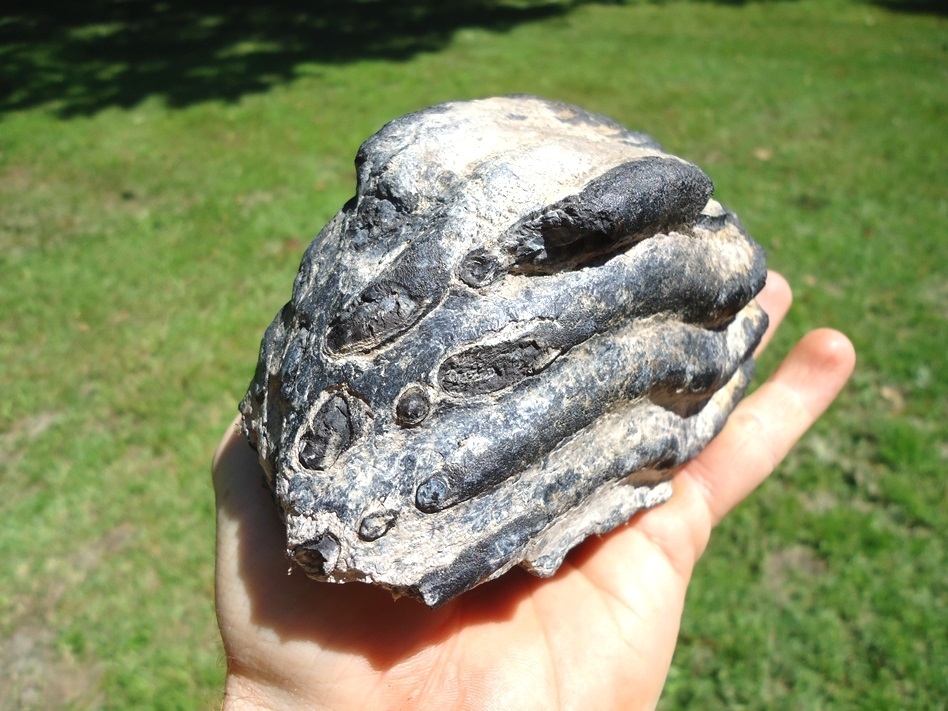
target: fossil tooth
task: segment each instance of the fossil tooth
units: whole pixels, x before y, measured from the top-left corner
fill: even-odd
[[[245,432],[257,450],[287,527],[288,554],[313,578],[333,582],[366,581],[437,606],[517,565],[543,577],[554,573],[569,550],[590,535],[604,533],[669,497],[674,469],[698,453],[722,427],[753,375],[753,353],[768,323],[755,298],[766,278],[764,253],[732,214],[712,198],[712,182],[698,167],[666,153],[649,137],[577,107],[526,96],[442,104],[393,120],[365,142],[357,154],[358,191],[314,240],[303,256],[291,298],[263,337],[258,367],[241,405]]]

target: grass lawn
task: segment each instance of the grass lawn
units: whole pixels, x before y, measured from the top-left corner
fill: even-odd
[[[759,368],[766,374],[801,333],[823,324],[846,331],[858,349],[857,373],[839,401],[770,480],[718,530],[696,574],[662,708],[946,709],[948,694],[948,477],[948,378],[945,353],[948,348],[948,22],[936,3],[764,2],[586,4],[579,7],[469,8],[423,22],[409,12],[382,17],[383,33],[359,30],[357,8],[328,22],[318,3],[287,2],[280,16],[262,2],[225,17],[201,3],[166,2],[138,17],[135,3],[101,0],[55,15],[24,2],[0,11],[0,616],[0,708],[216,708],[225,670],[213,610],[213,498],[208,475],[211,452],[253,373],[261,333],[286,299],[304,246],[354,191],[353,157],[360,142],[392,117],[443,100],[522,92],[574,102],[652,134],[669,150],[699,164],[796,289],[795,307]]]

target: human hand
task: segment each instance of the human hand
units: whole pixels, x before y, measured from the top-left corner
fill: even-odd
[[[234,423],[222,439],[213,466],[218,510],[217,553],[217,614],[228,662],[224,708],[393,709],[636,709],[656,706],[671,662],[691,572],[706,547],[713,527],[771,473],[797,440],[835,398],[853,370],[854,352],[846,337],[832,330],[817,330],[804,337],[763,385],[736,407],[723,431],[696,457],[675,473],[673,498],[602,538],[590,539],[573,551],[553,578],[542,580],[516,569],[434,610],[408,599],[393,600],[389,592],[367,585],[318,583],[297,570],[288,576],[289,561],[284,557],[284,531],[253,450]],[[781,276],[772,273],[758,300],[772,319],[762,349],[790,306],[790,289]]]

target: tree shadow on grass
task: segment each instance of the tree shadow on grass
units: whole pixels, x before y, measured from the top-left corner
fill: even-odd
[[[584,0],[454,0],[283,0],[275,4],[258,0],[230,3],[206,0],[101,0],[75,1],[7,0],[0,11],[0,113],[48,104],[61,116],[90,114],[109,106],[129,107],[152,95],[163,96],[170,106],[181,107],[211,99],[230,101],[294,78],[300,63],[340,63],[366,58],[405,59],[418,52],[442,49],[459,27],[477,27],[503,31],[521,23],[565,13]]]
[[[929,14],[939,16],[948,16],[948,4],[943,0],[869,0],[870,4],[878,6],[890,11],[897,12],[902,12],[914,14]]]
[[[89,115],[109,106],[130,108],[149,96],[162,96],[171,107],[182,107],[206,100],[232,101],[293,79],[303,63],[343,63],[365,58],[406,59],[419,52],[441,50],[460,27],[475,27],[504,32],[519,24],[565,14],[580,4],[626,4],[621,0],[283,0],[277,3],[253,0],[229,3],[211,0],[7,0],[0,5],[0,113],[47,105],[60,116]],[[938,13],[942,3],[920,0],[873,0],[875,4],[895,10]],[[710,0],[719,4],[742,5],[749,0]]]

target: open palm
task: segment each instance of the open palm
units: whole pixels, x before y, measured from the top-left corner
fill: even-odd
[[[225,708],[392,709],[544,709],[634,709],[655,707],[671,662],[691,572],[707,544],[713,526],[773,471],[792,445],[834,399],[853,369],[854,353],[844,335],[820,329],[802,339],[767,382],[738,406],[720,435],[675,475],[673,500],[635,517],[630,524],[601,538],[589,540],[572,552],[554,578],[540,581],[517,569],[434,610],[410,599],[395,600],[384,590],[361,584],[336,585],[309,580],[284,557],[284,532],[255,455],[235,425],[226,432],[214,461],[214,481],[218,505],[217,610],[228,663]],[[790,289],[782,278],[773,273],[759,300],[772,319],[765,343],[790,306]]]

